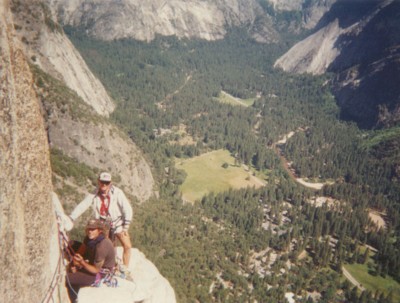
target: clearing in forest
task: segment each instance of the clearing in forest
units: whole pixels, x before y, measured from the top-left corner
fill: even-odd
[[[307,202],[315,206],[316,207],[321,207],[325,204],[330,208],[334,207],[334,208],[338,209],[338,207],[343,203],[339,200],[328,197],[323,196],[319,196],[317,197],[313,197],[307,200]]]
[[[359,284],[363,287],[369,290],[374,293],[378,290],[385,293],[387,296],[392,290],[393,294],[393,302],[400,302],[400,284],[392,278],[388,276],[385,278],[379,275],[372,275],[369,273],[371,265],[354,263],[355,264],[346,264],[344,267]]]
[[[174,133],[175,135],[173,139],[175,140],[170,140],[170,144],[177,144],[182,146],[186,145],[187,146],[192,145],[196,145],[197,141],[190,135],[187,132],[187,127],[186,125],[181,123],[177,128],[175,126],[174,131]]]
[[[384,218],[385,214],[377,211],[371,210],[369,210],[368,215],[371,220],[378,228],[378,229],[382,228],[384,229],[386,228],[386,224]]]
[[[243,106],[248,107],[254,104],[255,98],[243,99],[237,98],[231,95],[224,91],[221,91],[221,92],[218,98],[215,99],[222,103],[229,104],[236,106]]]
[[[231,156],[227,150],[217,150],[192,158],[183,160],[178,158],[176,161],[176,168],[184,170],[187,176],[181,187],[182,195],[184,201],[193,202],[200,199],[205,195],[211,192],[219,193],[227,190],[231,188],[236,189],[248,187],[252,187],[259,188],[265,184],[263,181],[253,176],[251,172],[247,170],[242,166],[236,165],[234,157]]]

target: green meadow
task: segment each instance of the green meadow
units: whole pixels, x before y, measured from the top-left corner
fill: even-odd
[[[367,271],[369,271],[368,264],[361,264],[356,263],[352,264],[347,264],[343,267],[364,287],[369,290],[373,293],[377,290],[383,292],[387,295],[393,289],[393,302],[400,302],[400,285],[397,281],[387,276],[385,279],[381,276],[376,276],[372,275]]]
[[[217,99],[216,97],[215,99],[222,103],[228,104],[236,106],[243,106],[247,107],[252,106],[255,100],[254,98],[243,99],[237,98],[223,91],[222,91]]]
[[[370,148],[379,144],[386,141],[393,140],[400,137],[400,127],[397,126],[395,127],[382,130],[378,130],[374,132],[370,133],[369,137],[367,137],[364,143],[364,147]]]
[[[231,156],[227,150],[217,150],[192,158],[183,160],[179,158],[176,162],[176,168],[184,170],[186,172],[187,176],[181,187],[182,196],[184,200],[192,202],[200,199],[205,195],[211,192],[217,193],[225,191],[231,188],[237,189],[247,187],[259,187],[263,185],[263,181],[253,176],[251,172],[245,170],[244,166],[239,166],[235,164],[235,159]]]

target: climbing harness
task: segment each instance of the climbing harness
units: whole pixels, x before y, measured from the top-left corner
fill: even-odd
[[[108,236],[111,241],[114,242],[115,238],[115,228],[114,223],[111,217],[109,210],[111,199],[110,195],[108,194],[107,196],[99,195],[100,201],[101,201],[100,212],[100,217],[103,221],[106,227],[106,232],[108,232]],[[109,201],[108,202],[107,205],[105,200]]]
[[[118,287],[118,281],[115,276],[115,270],[103,269],[102,268],[100,272],[96,274],[96,281],[91,285],[95,287],[99,287],[103,284],[107,285],[109,287]]]

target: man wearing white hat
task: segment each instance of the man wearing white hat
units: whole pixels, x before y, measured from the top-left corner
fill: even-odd
[[[79,203],[71,213],[70,218],[74,221],[81,215],[92,205],[96,219],[102,219],[110,223],[110,237],[113,242],[114,240],[114,236],[119,239],[123,247],[123,262],[125,266],[129,265],[131,249],[131,241],[128,232],[133,213],[132,208],[128,200],[122,190],[112,184],[111,174],[107,172],[102,172],[98,178],[98,186],[94,194],[87,195],[83,201]]]

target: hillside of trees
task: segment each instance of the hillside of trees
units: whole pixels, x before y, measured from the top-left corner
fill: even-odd
[[[142,249],[172,284],[181,302],[285,302],[284,294],[291,291],[297,297],[296,302],[313,302],[311,294],[319,292],[319,302],[393,302],[400,297],[399,288],[389,291],[360,291],[342,276],[342,265],[347,264],[368,264],[371,275],[391,278],[400,282],[400,216],[399,211],[400,191],[398,173],[398,149],[399,133],[395,128],[385,133],[360,131],[354,124],[338,120],[338,109],[330,92],[329,76],[290,75],[272,68],[273,62],[290,44],[270,46],[254,43],[241,29],[235,29],[222,41],[210,42],[160,37],[150,43],[127,40],[105,42],[88,38],[78,30],[66,28],[67,33],[92,70],[102,82],[117,103],[117,108],[112,117],[142,149],[151,161],[161,197],[135,206],[135,221],[132,232],[134,245]],[[221,194],[210,194],[194,204],[183,204],[179,188],[183,174],[174,168],[174,158],[192,157],[207,151],[222,148],[229,150],[236,160],[265,174],[267,185],[261,189],[232,190]],[[176,128],[185,124],[187,135],[194,139],[195,144],[187,145],[169,144],[173,135],[160,135],[161,130]],[[280,155],[290,162],[294,176],[328,183],[318,192],[299,185],[282,165]],[[252,107],[234,106],[216,101],[222,90],[238,98],[256,98]],[[372,224],[367,212],[371,209],[384,213],[386,228],[378,229]],[[337,202],[333,205],[316,206],[309,202],[319,196],[328,197]],[[263,274],[257,270],[252,256],[262,252]],[[276,142],[291,131],[293,136],[277,149]],[[276,260],[269,262],[276,254]]]

